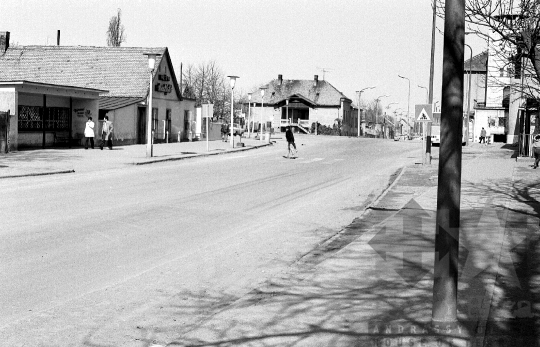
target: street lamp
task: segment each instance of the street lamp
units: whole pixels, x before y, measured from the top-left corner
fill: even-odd
[[[147,106],[147,136],[146,157],[153,157],[153,144],[152,121],[152,110],[153,88],[153,75],[155,67],[156,58],[162,54],[156,53],[142,53],[148,57],[148,66],[150,70],[149,91]]]
[[[420,88],[422,88],[426,90],[426,104],[429,104],[429,93],[428,88],[420,85],[417,86]]]
[[[358,114],[357,116],[358,120],[357,133],[357,137],[360,137],[361,118],[361,107],[360,109],[361,96],[362,92],[369,89],[373,89],[376,87],[370,86],[372,87],[367,87],[360,90],[361,91],[356,91],[358,94]]]
[[[409,121],[410,113],[410,79],[406,77],[399,75],[397,76],[400,77],[400,78],[408,80],[408,101],[407,114],[407,118]]]
[[[250,131],[249,124],[251,117],[251,111],[250,106],[251,108],[251,103],[252,93],[248,93],[248,122],[247,126],[248,134],[248,138],[250,138]]]
[[[230,78],[231,94],[231,112],[230,133],[230,138],[231,136],[230,143],[232,148],[234,148],[234,129],[233,125],[234,117],[234,89],[237,77],[238,79],[239,77],[237,76],[226,76]]]
[[[259,137],[260,141],[263,141],[262,133],[263,127],[263,123],[264,103],[264,97],[267,87],[262,87],[260,88],[261,100],[261,107],[260,126]]]
[[[288,112],[289,104],[289,100],[287,97],[286,102],[286,119],[288,123],[289,121]]]
[[[376,98],[375,118],[375,122],[377,125],[378,116],[377,118],[378,109],[378,105],[381,98],[385,97],[389,97],[389,95],[382,95]]]

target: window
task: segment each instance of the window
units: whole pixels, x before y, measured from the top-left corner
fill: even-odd
[[[29,130],[29,131],[42,129],[43,122],[42,121],[42,108],[38,106],[23,106],[19,106],[18,127],[19,131]]]
[[[55,107],[47,107],[45,108],[37,106],[29,106],[19,105],[18,129],[21,131],[26,131],[47,130],[52,131],[69,130],[69,116],[70,110],[69,108]]]

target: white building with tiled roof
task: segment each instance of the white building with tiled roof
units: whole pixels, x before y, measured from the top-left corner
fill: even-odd
[[[9,34],[6,41],[6,32],[0,32],[0,36],[4,35],[4,46],[0,48],[0,83],[10,88],[0,88],[0,111],[10,110],[15,120],[11,125],[10,137],[15,148],[19,146],[48,146],[54,144],[54,138],[65,137],[77,138],[82,136],[87,117],[92,116],[94,121],[101,120],[106,114],[114,124],[113,141],[117,144],[146,143],[146,106],[148,101],[150,81],[147,53],[159,54],[152,77],[153,99],[152,115],[155,141],[176,141],[187,136],[194,115],[194,100],[182,98],[181,93],[167,48],[59,46],[25,46],[9,47]],[[97,98],[90,102],[74,102],[74,91],[67,93],[49,93],[53,86],[59,86],[89,93],[97,93]],[[28,84],[50,86],[50,89],[32,90],[24,86],[15,88],[11,83],[22,81]],[[53,117],[62,117],[61,122],[54,125],[47,120],[53,106],[61,111]],[[2,99],[13,100],[9,109],[6,101],[2,105]],[[102,128],[96,126],[96,138]]]
[[[260,123],[268,124],[276,131],[284,131],[286,126],[291,125],[301,131],[308,132],[314,122],[332,127],[336,119],[344,120],[351,116],[352,106],[352,101],[327,81],[319,80],[316,74],[313,80],[283,79],[281,74],[278,78],[263,86],[265,93],[262,97],[259,89],[251,92],[251,119],[256,125]],[[248,110],[247,102],[243,109]]]

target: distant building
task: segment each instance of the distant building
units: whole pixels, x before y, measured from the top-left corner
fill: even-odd
[[[96,123],[96,137],[101,132],[101,121],[106,114],[114,125],[114,142],[118,144],[146,143],[146,118],[150,81],[147,53],[159,54],[152,77],[153,99],[152,121],[155,141],[176,141],[180,138],[186,138],[193,122],[195,99],[181,97],[181,93],[167,48],[112,47],[60,46],[25,46],[9,47],[9,32],[0,32],[0,111],[11,111],[10,137],[11,149],[27,146],[52,146],[57,138],[81,138],[87,117],[91,115]]]
[[[469,128],[471,140],[478,142],[481,129],[485,128],[492,141],[505,142],[509,144],[518,143],[520,133],[527,132],[533,133],[538,121],[538,109],[534,100],[523,98],[518,88],[512,87],[518,85],[521,81],[521,63],[510,63],[503,61],[489,51],[485,51],[464,61],[464,113],[466,114],[468,104],[470,108],[469,114],[470,120]],[[470,104],[468,87],[469,83],[469,76],[471,77]],[[523,129],[526,123],[528,125],[527,130]]]
[[[327,81],[319,80],[316,74],[313,80],[283,79],[282,75],[278,75],[278,78],[271,81],[266,85],[262,86],[265,90],[264,98],[262,98],[259,89],[253,91],[251,101],[251,121],[255,122],[256,126],[261,122],[267,124],[276,131],[285,131],[286,126],[291,125],[300,131],[308,133],[315,122],[332,127],[338,119],[342,122],[350,118],[352,109],[352,101]],[[247,115],[248,106],[247,101],[244,105],[244,111]]]

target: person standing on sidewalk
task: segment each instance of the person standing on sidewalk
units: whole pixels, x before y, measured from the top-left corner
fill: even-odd
[[[485,145],[486,131],[483,127],[482,127],[480,134],[479,141],[479,143],[484,143]]]
[[[540,159],[540,134],[536,134],[535,136],[534,134],[533,141],[534,141],[532,146],[533,148],[533,152],[535,160],[533,167],[533,169],[539,168],[538,167]]]
[[[88,149],[89,141],[93,150],[94,148],[94,138],[95,134],[94,133],[94,127],[95,125],[93,121],[92,122],[92,117],[88,117],[85,128],[84,132],[85,138],[85,149]]]
[[[287,158],[289,158],[289,156],[291,153],[291,145],[294,147],[293,158],[297,153],[294,137],[292,130],[290,126],[288,126],[286,132],[286,138],[288,145],[288,153]]]
[[[112,133],[113,127],[112,122],[108,121],[108,116],[104,116],[104,119],[102,129],[102,137],[100,145],[100,149],[103,150],[104,145],[105,147],[105,142],[107,142],[107,146],[111,151],[112,149]]]

